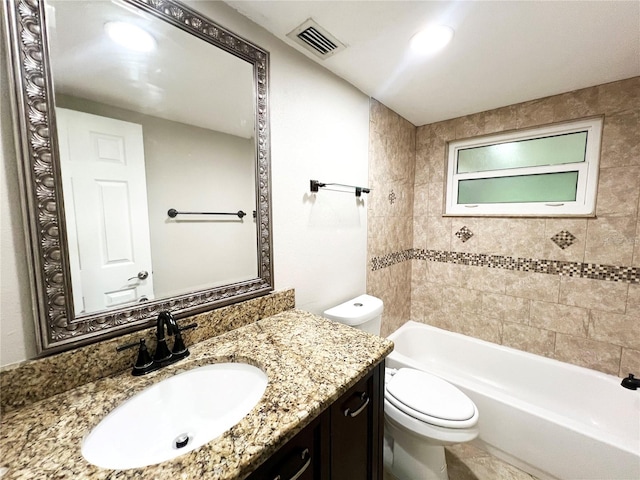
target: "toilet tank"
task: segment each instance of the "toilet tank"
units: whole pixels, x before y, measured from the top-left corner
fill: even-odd
[[[331,320],[339,322],[376,335],[380,335],[381,321],[383,309],[383,303],[381,299],[365,294],[364,294],[324,311],[323,316]]]

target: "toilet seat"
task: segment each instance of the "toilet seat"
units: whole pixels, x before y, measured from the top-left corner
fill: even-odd
[[[435,426],[454,429],[462,429],[476,426],[478,414],[475,404],[466,395],[453,385],[429,373],[409,368],[401,368],[385,385],[385,399],[401,412],[415,419]]]

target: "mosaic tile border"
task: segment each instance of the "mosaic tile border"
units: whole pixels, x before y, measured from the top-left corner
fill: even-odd
[[[516,258],[508,256],[446,251],[419,249],[407,249],[407,250],[371,258],[371,271],[389,267],[400,262],[413,259],[463,265],[502,269],[516,271],[540,273],[554,275],[636,284],[640,284],[640,267],[617,266],[555,260],[523,258]]]
[[[398,263],[409,260],[413,259],[413,249],[409,249],[402,251],[398,252],[394,252],[380,257],[373,257],[371,260],[371,272],[382,268],[386,268]]]

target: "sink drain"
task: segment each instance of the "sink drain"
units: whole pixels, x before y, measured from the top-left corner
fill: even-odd
[[[174,443],[175,448],[178,449],[185,447],[189,442],[190,438],[189,438],[188,434],[184,433],[175,438],[173,443]]]

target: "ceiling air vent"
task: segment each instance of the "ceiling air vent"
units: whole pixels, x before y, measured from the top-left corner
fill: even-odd
[[[302,24],[287,35],[291,39],[324,60],[347,47],[342,43],[311,19],[309,19]]]

